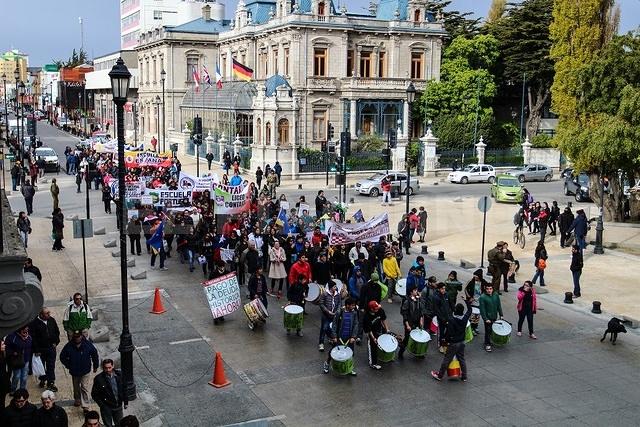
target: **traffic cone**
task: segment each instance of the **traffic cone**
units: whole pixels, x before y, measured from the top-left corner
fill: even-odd
[[[217,388],[221,388],[231,384],[231,382],[226,379],[223,363],[222,357],[220,352],[216,352],[216,357],[214,367],[214,372],[213,379],[208,384]]]
[[[159,288],[155,288],[154,300],[152,309],[149,313],[156,314],[161,314],[167,311],[164,307],[162,301],[160,294],[160,290]]]

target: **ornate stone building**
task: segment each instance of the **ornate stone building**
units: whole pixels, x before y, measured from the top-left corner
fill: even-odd
[[[277,157],[289,173],[297,168],[294,147],[318,148],[326,140],[329,122],[335,127],[337,139],[340,131],[349,131],[353,140],[363,135],[374,134],[384,135],[388,129],[400,127],[402,136],[423,134],[422,124],[415,120],[410,131],[405,91],[411,80],[420,93],[429,80],[439,80],[442,39],[446,34],[442,24],[427,8],[425,0],[385,0],[371,3],[368,14],[351,13],[344,5],[338,10],[332,0],[240,0],[232,20],[212,20],[209,6],[205,4],[201,18],[180,26],[160,28],[142,35],[137,49],[141,81],[139,95],[144,117],[154,114],[148,106],[158,94],[158,74],[162,68],[167,71],[166,94],[167,126],[174,131],[170,137],[179,139],[177,131],[183,129],[195,115],[204,116],[204,127],[211,135],[208,146],[201,147],[203,153],[212,148],[217,158],[225,143],[237,136],[244,146],[251,146],[253,168],[259,164],[272,163]],[[233,76],[233,59],[255,70],[251,82],[237,81]],[[214,87],[193,85],[193,70],[201,70],[207,67]],[[215,88],[216,63],[223,77],[223,89]],[[143,130],[145,139],[151,139],[151,128]]]

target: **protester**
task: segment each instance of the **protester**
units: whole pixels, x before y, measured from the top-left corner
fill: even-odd
[[[457,304],[454,309],[453,313],[448,319],[447,323],[448,325],[444,339],[447,345],[445,354],[442,362],[439,371],[431,371],[431,376],[438,381],[442,380],[447,369],[454,357],[459,361],[461,370],[461,381],[466,382],[468,377],[467,372],[467,368],[465,358],[465,333],[468,321],[472,313],[471,304],[469,300],[465,300],[466,308],[461,304]]]
[[[81,406],[84,412],[88,411],[90,403],[89,396],[89,388],[90,374],[93,366],[94,374],[98,368],[98,354],[96,349],[93,344],[84,337],[80,331],[75,331],[72,336],[72,340],[67,343],[63,348],[60,355],[60,361],[69,371],[72,378],[74,406],[78,407]]]
[[[479,299],[479,304],[480,314],[484,323],[485,328],[484,333],[485,333],[484,342],[485,349],[488,353],[492,351],[491,334],[493,324],[498,318],[502,319],[503,314],[499,296],[494,291],[492,284],[486,284],[484,292]]]
[[[128,405],[128,399],[124,388],[122,376],[119,371],[114,369],[114,363],[112,359],[104,359],[101,364],[103,371],[94,378],[93,386],[91,392],[92,399],[98,404],[104,425],[108,427],[117,426],[123,417],[123,405],[125,410]]]
[[[30,334],[28,326],[24,326],[19,329],[7,337],[5,342],[8,368],[12,371],[11,386],[11,390],[10,394],[14,392],[18,389],[27,389],[27,380],[32,353],[32,338]]]
[[[39,387],[44,388],[46,383],[46,388],[54,392],[59,391],[55,384],[56,377],[55,374],[56,349],[60,342],[60,332],[56,320],[51,315],[51,310],[47,307],[43,307],[37,317],[31,322],[29,326],[33,342],[32,347],[34,355],[40,357],[45,369],[45,375],[39,376]]]
[[[334,321],[335,316],[341,305],[341,297],[337,289],[337,285],[333,280],[327,283],[327,290],[321,297],[319,306],[320,306],[322,316],[320,329],[318,349],[320,352],[324,351],[324,344],[325,336],[328,335],[331,339],[330,331],[332,322]]]
[[[331,350],[338,345],[345,345],[354,351],[354,344],[356,340],[359,327],[358,315],[355,309],[356,305],[356,301],[351,298],[347,298],[344,307],[337,309],[329,330],[329,336],[331,344],[331,348],[323,367],[323,371],[325,374],[329,372],[329,363],[331,359]],[[356,371],[352,370],[350,373],[351,376],[357,376]]]
[[[517,304],[517,310],[519,315],[517,332],[517,336],[522,336],[522,325],[526,317],[529,333],[529,337],[532,339],[538,339],[534,333],[533,324],[533,317],[537,310],[537,299],[535,289],[530,281],[525,281],[522,287],[519,288],[517,296],[518,303]]]
[[[33,417],[32,427],[68,427],[68,417],[64,409],[55,404],[56,397],[53,391],[47,390],[43,392],[41,397],[42,407],[36,410]]]
[[[372,369],[379,370],[383,368],[378,364],[377,355],[378,348],[377,343],[377,339],[383,334],[388,332],[389,328],[386,319],[387,319],[386,314],[379,303],[374,300],[374,301],[369,302],[366,312],[363,317],[363,324],[362,329],[367,334],[368,340],[368,347],[369,365]]]

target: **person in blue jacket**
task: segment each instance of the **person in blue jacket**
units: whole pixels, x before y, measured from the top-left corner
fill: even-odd
[[[359,266],[354,266],[352,274],[349,278],[348,283],[348,288],[350,296],[358,301],[360,297],[360,290],[362,286],[366,283],[368,279],[364,276],[362,270]]]
[[[60,354],[60,361],[69,371],[72,378],[74,401],[74,406],[81,406],[85,412],[89,410],[90,399],[89,399],[92,364],[93,366],[93,373],[96,373],[99,366],[98,354],[96,349],[93,344],[84,337],[80,331],[74,331],[71,340],[64,346]]]
[[[568,234],[574,231],[576,238],[576,242],[582,252],[586,247],[586,236],[588,229],[588,221],[585,213],[583,209],[576,210],[576,216],[568,230],[567,233]]]

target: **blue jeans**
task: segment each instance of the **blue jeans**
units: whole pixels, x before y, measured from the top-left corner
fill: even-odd
[[[17,369],[13,369],[12,373],[11,386],[11,391],[13,392],[17,390],[18,388],[23,389],[27,389],[27,380],[29,368],[29,363],[27,362],[24,367]],[[19,387],[18,386],[18,381],[20,382]]]
[[[536,269],[536,272],[533,278],[532,277],[532,282],[534,285],[539,277],[540,279],[540,284],[541,286],[545,286],[544,277],[544,270],[542,269]]]
[[[19,182],[19,179],[17,177],[13,177],[12,175],[12,191],[17,191],[17,186]]]
[[[166,255],[163,245],[160,246],[159,255],[158,253],[160,260],[160,268],[164,268],[164,266]],[[151,262],[151,267],[154,267],[157,254],[152,249]]]
[[[328,318],[323,314],[321,318],[321,325],[319,339],[319,344],[324,344],[325,336],[331,336],[331,332],[330,325],[332,321],[333,320]]]
[[[576,242],[579,247],[581,251],[587,248],[585,247],[587,246],[585,238],[587,236],[580,236],[576,235]]]
[[[579,270],[575,271],[572,271],[572,275],[574,287],[573,294],[577,296],[581,295],[580,288],[580,284],[579,282],[582,271],[583,270]]]

